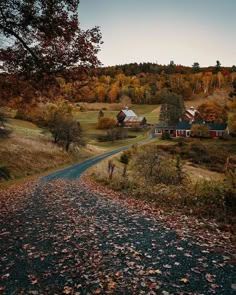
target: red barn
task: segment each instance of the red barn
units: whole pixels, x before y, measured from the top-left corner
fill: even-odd
[[[127,108],[123,110],[122,110],[118,113],[117,118],[118,125],[126,127],[144,126],[146,123],[146,118],[144,117],[140,117],[136,115],[133,111]]]

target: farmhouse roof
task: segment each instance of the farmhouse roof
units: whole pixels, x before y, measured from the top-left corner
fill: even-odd
[[[169,125],[163,122],[162,124],[161,122],[157,124],[156,127],[156,128],[163,129],[172,129],[170,130],[174,129],[172,130],[176,129],[176,126],[172,125]]]
[[[187,121],[182,121],[178,122],[178,124],[176,125],[176,129],[179,130],[190,130],[191,128],[191,124]]]
[[[227,123],[206,123],[206,124],[210,129],[211,130],[225,130],[227,127]]]
[[[190,130],[192,125],[195,124],[204,125],[208,126],[210,130],[225,130],[227,128],[227,124],[225,123],[208,123],[200,122],[196,121],[192,123],[190,123],[186,121],[182,121],[178,123],[176,127],[177,130]]]

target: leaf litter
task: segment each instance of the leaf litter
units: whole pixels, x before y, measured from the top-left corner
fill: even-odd
[[[144,203],[127,196],[108,190],[85,179],[78,181],[70,181],[58,180],[50,182],[31,182],[0,193],[0,197],[7,205],[0,215],[1,226],[0,231],[0,294],[136,294],[233,294],[235,290],[235,265],[232,261],[233,248],[226,236],[218,242],[220,233],[202,232],[202,228],[196,225],[194,230],[193,220],[177,215],[167,216],[157,208],[153,209]]]

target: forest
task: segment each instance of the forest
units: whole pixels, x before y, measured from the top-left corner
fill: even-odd
[[[17,110],[27,112],[39,103],[52,101],[65,100],[76,103],[83,102],[106,102],[111,103],[118,102],[125,98],[136,104],[160,104],[162,101],[162,93],[164,89],[173,92],[182,96],[185,101],[189,100],[193,100],[198,96],[206,97],[214,93],[215,90],[226,90],[229,97],[234,95],[236,80],[236,66],[230,68],[222,67],[197,68],[193,67],[188,67],[172,64],[165,66],[150,63],[136,64],[137,63],[111,67],[102,67],[95,69],[87,70],[79,68],[75,68],[61,72],[57,74],[46,74],[40,79],[34,76],[30,78],[13,74],[0,73],[0,82],[1,106],[5,105]]]

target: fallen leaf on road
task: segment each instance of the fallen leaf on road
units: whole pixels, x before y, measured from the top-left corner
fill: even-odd
[[[180,282],[186,283],[185,284],[189,282],[190,281],[186,278],[182,278],[181,280],[180,278]]]

